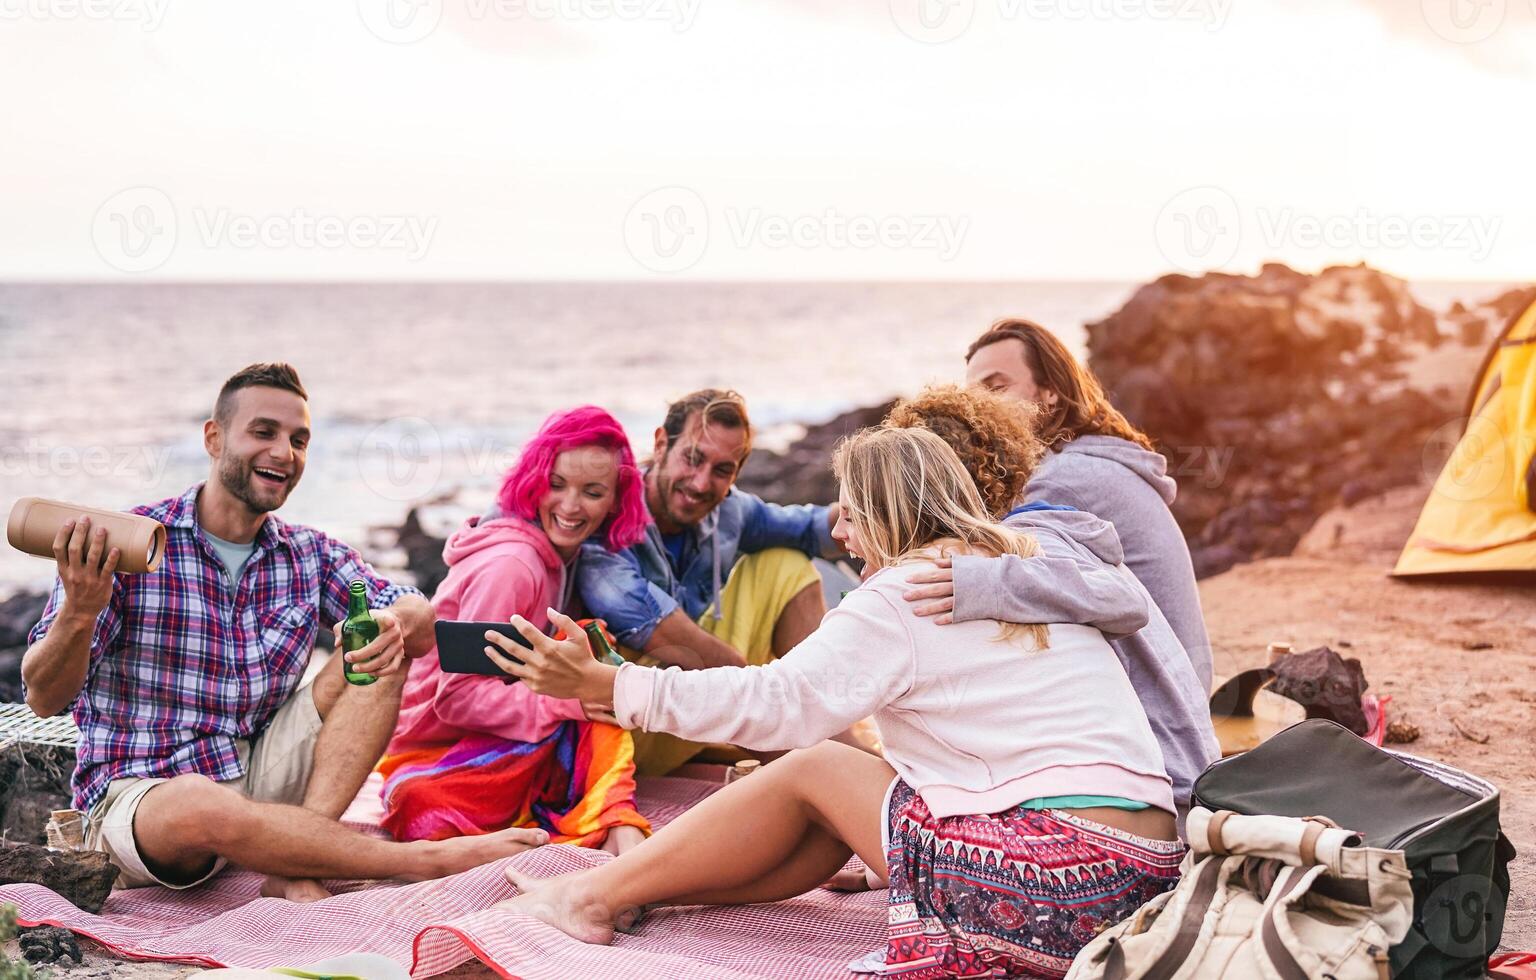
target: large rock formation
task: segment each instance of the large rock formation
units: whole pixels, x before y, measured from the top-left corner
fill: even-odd
[[[1173,510],[1189,541],[1199,575],[1215,574],[1242,560],[1288,554],[1320,514],[1341,502],[1345,504],[1422,479],[1431,433],[1455,419],[1463,392],[1446,387],[1427,392],[1407,384],[1406,364],[1446,344],[1434,314],[1416,302],[1404,282],[1362,266],[1332,268],[1313,276],[1270,264],[1257,277],[1211,274],[1196,278],[1173,274],[1141,288],[1119,312],[1088,326],[1090,364],[1120,409],[1155,440],[1181,487]]]
[[[1458,420],[1484,346],[1508,318],[1536,299],[1536,288],[1518,289],[1470,308],[1458,303],[1445,315],[1445,326],[1412,296],[1406,283],[1366,267],[1333,267],[1313,276],[1271,263],[1257,275],[1167,276],[1143,287],[1114,315],[1089,325],[1089,362],[1117,406],[1155,439],[1181,489],[1174,508],[1202,578],[1254,558],[1289,554],[1322,512],[1433,477],[1459,430]],[[838,439],[861,426],[875,424],[888,411],[889,403],[847,413],[808,432],[784,454],[755,453],[739,485],[777,502],[830,502],[837,494],[827,457]]]
[[[783,453],[754,451],[742,472],[737,485],[742,489],[778,503],[808,503],[829,504],[837,498],[838,490],[830,466],[831,453],[841,439],[862,428],[878,424],[896,403],[892,400],[879,405],[851,410],[824,423],[808,427],[804,436],[797,440]]]

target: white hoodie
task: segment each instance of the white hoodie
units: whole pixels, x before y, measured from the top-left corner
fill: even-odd
[[[1098,629],[1079,625],[1049,625],[1049,649],[1031,650],[1025,637],[1002,641],[997,621],[975,621],[942,626],[914,614],[902,595],[912,575],[936,567],[929,561],[882,569],[828,612],[816,631],[784,657],[765,666],[686,671],[625,665],[620,669],[615,692],[616,715],[624,727],[667,732],[693,741],[726,742],[761,751],[810,747],[873,714],[888,761],[937,817],[1002,812],[1030,798],[1069,795],[1119,796],[1175,812],[1171,784],[1146,715],[1116,655]],[[1128,589],[1140,618],[1145,623],[1145,599]]]

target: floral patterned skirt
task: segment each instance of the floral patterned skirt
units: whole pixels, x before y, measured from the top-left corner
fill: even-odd
[[[1017,808],[995,814],[934,818],[916,791],[898,778],[888,796],[886,853],[889,870],[889,924],[883,976],[914,980],[935,978],[1063,977],[1078,951],[1103,929],[1128,917],[1148,900],[1176,886],[1185,846],[1180,842],[1150,840],[1060,811]]]

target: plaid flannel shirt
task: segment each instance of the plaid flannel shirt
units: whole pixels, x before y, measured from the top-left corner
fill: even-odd
[[[111,597],[94,626],[87,680],[72,709],[81,737],[72,784],[76,808],[88,814],[112,780],[127,777],[169,777],[192,772],[223,781],[243,776],[245,766],[236,741],[259,737],[279,707],[298,689],[319,629],[346,618],[350,581],[367,581],[372,608],[386,607],[414,589],[393,584],[376,573],[353,548],[311,528],[289,525],[270,514],[263,522],[240,580],[231,588],[221,563],[197,521],[198,483],[182,495],[132,511],[159,520],[167,529],[166,554],[157,573],[116,576]],[[58,616],[64,595],[57,579],[42,618],[29,635],[29,646],[44,637]]]

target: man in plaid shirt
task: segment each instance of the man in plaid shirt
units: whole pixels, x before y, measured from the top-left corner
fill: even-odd
[[[394,728],[408,663],[434,646],[432,608],[417,591],[384,580],[350,547],[310,528],[286,524],[274,515],[303,475],[310,432],[307,395],[290,365],[258,363],[237,373],[222,387],[203,439],[211,460],[209,479],[181,495],[134,511],[158,519],[167,529],[166,555],[157,573],[117,577],[118,549],[103,554],[105,533],[84,518],[64,525],[53,545],[60,575],[22,663],[27,702],[40,717],[72,709],[82,735],[73,785],[76,807],[88,815],[87,845],[107,851],[120,871],[119,885],[187,888],[205,881],[231,862],[269,875],[262,893],[298,901],[326,897],[318,878],[395,878],[414,880],[450,875],[546,842],[543,831],[521,829],[439,842],[398,843],[354,833],[338,821],[380,757]],[[380,638],[344,659],[377,681],[365,687],[346,683],[339,655],[301,687],[319,625],[345,619],[350,581],[366,581]]]

